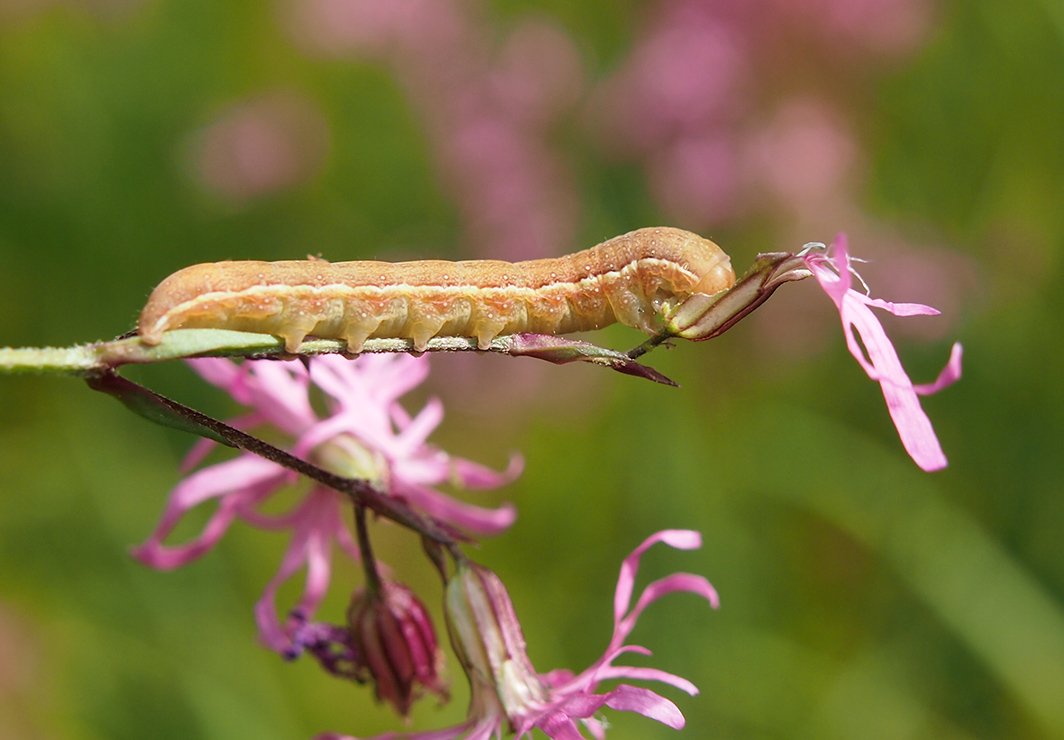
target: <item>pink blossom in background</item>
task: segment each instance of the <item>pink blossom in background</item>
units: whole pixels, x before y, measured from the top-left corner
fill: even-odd
[[[515,737],[526,737],[537,729],[549,737],[570,740],[582,737],[580,726],[596,737],[604,737],[606,723],[595,715],[603,708],[637,713],[677,730],[683,727],[686,720],[673,702],[649,689],[624,683],[602,690],[605,681],[628,680],[664,683],[694,696],[699,691],[690,681],[657,668],[617,665],[616,661],[626,653],[651,655],[648,649],[626,643],[644,609],[670,593],[685,592],[695,594],[717,609],[720,600],[710,583],[700,575],[674,573],[649,584],[632,604],[636,576],[643,553],[658,542],[683,551],[701,547],[700,533],[688,530],[663,530],[646,539],[623,561],[615,592],[613,634],[603,655],[579,675],[563,669],[537,675],[527,655],[522,630],[505,586],[494,572],[472,563],[462,564],[447,586],[446,609],[455,646],[472,684],[469,715],[464,723],[448,729],[408,733],[389,733],[376,739],[441,740],[460,737],[469,740],[486,740],[512,728]],[[317,740],[356,740],[350,736],[322,734]]]
[[[709,221],[723,221],[736,216],[743,206],[738,187],[742,174],[738,142],[729,139],[727,135],[709,134],[703,137],[690,136],[674,142],[660,152],[647,166],[647,176],[651,193],[666,207],[671,216],[685,223],[699,223]]]
[[[650,190],[666,215],[689,225],[711,225],[734,216],[741,206],[740,162],[736,158],[739,141],[735,124],[745,108],[751,85],[747,41],[733,18],[707,3],[686,1],[658,3],[652,9],[645,29],[615,73],[599,84],[592,97],[591,133],[610,157],[640,160],[646,169]]]
[[[462,0],[394,0],[384,3],[373,0],[296,0],[287,4],[283,11],[289,29],[302,48],[311,53],[344,56],[354,52],[384,58],[390,55],[416,54],[419,50],[434,55],[437,49],[459,44],[468,32]]]
[[[862,255],[870,262],[863,272],[874,278],[878,290],[904,301],[922,299],[936,306],[941,312],[941,318],[932,322],[892,321],[891,329],[901,335],[925,341],[945,339],[955,329],[967,310],[971,310],[986,293],[984,278],[974,261],[968,255],[933,244],[912,244],[888,232],[877,239],[862,240]]]
[[[639,34],[613,73],[592,90],[591,136],[612,158],[638,162],[646,172],[649,191],[666,216],[692,228],[714,229],[725,221],[761,214],[808,220],[810,212],[827,208],[834,213],[851,200],[864,162],[847,124],[847,111],[867,82],[869,67],[913,50],[926,31],[929,0],[813,0],[804,4],[778,0],[724,3],[713,0],[661,0],[640,8]]]
[[[848,52],[863,52],[868,56],[881,55],[895,56],[912,52],[926,37],[931,26],[932,4],[929,0],[808,0],[798,3],[787,0],[771,0],[770,4],[777,22],[805,29],[824,43],[842,47]]]
[[[545,20],[526,20],[515,27],[504,41],[488,74],[492,95],[516,123],[535,128],[549,125],[563,116],[577,104],[583,91],[584,83],[583,61],[572,39],[559,27]]]
[[[947,461],[931,424],[919,401],[919,396],[933,394],[957,381],[961,375],[961,344],[954,343],[948,364],[932,384],[914,385],[902,366],[897,353],[871,308],[879,308],[897,316],[938,315],[938,311],[930,306],[912,303],[895,303],[873,298],[852,289],[851,268],[846,237],[840,234],[832,245],[833,255],[812,250],[806,258],[806,263],[823,290],[835,304],[840,314],[848,348],[869,377],[880,384],[890,414],[905,448],[914,461],[927,472],[945,468]]]
[[[828,208],[833,203],[846,199],[856,167],[857,145],[837,112],[824,102],[810,99],[787,100],[777,108],[767,123],[754,129],[747,141],[745,155],[748,176],[758,192],[768,195],[799,219],[803,214]]]
[[[329,148],[328,126],[319,110],[309,101],[294,93],[271,93],[254,99],[234,104],[218,114],[215,120],[193,135],[188,146],[191,165],[197,180],[204,189],[228,201],[240,203],[301,184],[314,175],[323,164]]]
[[[242,429],[267,425],[290,437],[292,453],[341,476],[366,479],[417,510],[447,524],[478,534],[496,534],[511,525],[516,514],[510,505],[490,510],[459,501],[434,488],[447,482],[469,489],[490,489],[511,481],[520,471],[520,460],[514,457],[508,470],[500,473],[449,454],[425,441],[442,419],[442,405],[434,399],[412,417],[397,400],[426,379],[429,360],[403,355],[367,355],[351,361],[338,356],[317,357],[309,361],[309,371],[301,362],[249,361],[239,365],[224,359],[195,359],[189,364],[207,380],[223,389],[251,411],[231,423]],[[148,541],[134,550],[135,557],[159,570],[180,567],[209,551],[238,519],[254,527],[290,533],[289,545],[277,574],[271,579],[255,609],[261,637],[270,648],[283,653],[292,649],[298,620],[311,620],[328,589],[335,547],[356,561],[360,556],[347,524],[352,506],[342,494],[316,484],[289,511],[275,515],[261,510],[278,493],[296,481],[295,473],[247,451],[232,459],[192,472],[174,489],[161,520]],[[164,542],[186,512],[212,499],[218,505],[199,535],[183,545],[168,545]],[[301,570],[306,571],[303,595],[294,611],[299,619],[281,624],[274,599],[281,585]],[[310,390],[313,385],[323,391],[329,412],[321,418],[311,405]],[[196,445],[185,464],[187,469],[199,463],[215,444],[205,440]]]
[[[652,17],[617,70],[595,90],[596,127],[605,133],[608,150],[647,155],[673,140],[719,128],[744,106],[748,83],[748,49],[735,23],[708,5],[692,2],[656,4],[650,12]]]
[[[41,656],[35,628],[28,615],[24,615],[5,602],[0,601],[0,708],[13,697],[33,693],[39,678]]]
[[[0,738],[15,740],[31,740],[50,737],[55,724],[40,712],[29,710],[54,691],[53,670],[46,667],[51,659],[43,648],[47,647],[41,627],[39,615],[32,615],[11,603],[0,601],[0,719]]]
[[[479,6],[458,0],[402,0],[387,3],[365,0],[301,0],[287,6],[288,23],[297,42],[310,53],[326,53],[382,62],[393,72],[426,131],[440,179],[462,215],[466,244],[479,255],[514,260],[570,251],[574,240],[577,199],[565,164],[548,140],[553,127],[576,103],[584,80],[580,55],[566,33],[546,21],[534,20],[518,23],[500,45],[493,43],[487,24],[476,13]]]

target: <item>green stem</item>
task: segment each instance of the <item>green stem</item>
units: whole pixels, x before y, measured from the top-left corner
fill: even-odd
[[[72,347],[56,348],[52,347],[0,348],[0,374],[40,374],[83,375],[100,368],[98,359],[93,352],[91,344]]]
[[[646,340],[641,344],[625,353],[628,358],[633,360],[649,352],[670,339],[675,338],[676,335],[667,329],[664,329]]]
[[[369,537],[367,524],[365,507],[357,505],[354,508],[356,531],[356,536],[366,579],[367,590],[373,594],[378,595],[382,594],[382,584]]]
[[[230,357],[287,359],[325,354],[347,354],[347,344],[341,340],[317,339],[305,341],[294,354],[286,351],[283,340],[271,335],[216,329],[179,329],[165,333],[160,344],[149,346],[136,336],[110,341],[64,348],[0,348],[0,374],[49,374],[82,377],[104,373],[127,364],[144,364],[200,357]],[[531,356],[558,364],[588,362],[670,385],[674,383],[652,369],[638,364],[622,353],[578,340],[548,335],[516,334],[496,337],[486,349],[481,349],[474,337],[436,337],[429,340],[424,352],[490,352],[515,356]],[[417,353],[410,339],[381,338],[366,340],[361,353]]]

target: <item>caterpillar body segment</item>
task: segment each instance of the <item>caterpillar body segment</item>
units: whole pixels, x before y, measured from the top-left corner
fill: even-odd
[[[137,331],[146,344],[158,344],[166,331],[181,328],[219,328],[272,334],[284,338],[286,350],[294,353],[307,336],[344,340],[350,353],[358,353],[368,338],[407,338],[418,351],[434,336],[473,336],[484,350],[496,335],[518,333],[560,334],[595,329],[617,322],[651,333],[657,331],[678,303],[696,292],[711,295],[731,287],[735,279],[729,257],[713,242],[681,229],[658,227],[637,230],[568,256],[511,263],[497,260],[384,262],[362,261],[331,263],[320,259],[271,262],[235,261],[198,264],[173,273],[155,288],[141,314]]]

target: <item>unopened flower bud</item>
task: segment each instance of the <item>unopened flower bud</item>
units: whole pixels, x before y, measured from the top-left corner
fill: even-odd
[[[695,341],[701,341],[719,336],[763,303],[783,283],[806,278],[811,274],[801,256],[781,252],[761,254],[744,276],[728,289],[711,295],[696,292],[674,308],[667,318],[666,325],[669,334]]]
[[[473,713],[482,716],[495,713],[504,714],[513,726],[549,701],[549,691],[540,679],[527,656],[524,638],[511,601],[503,583],[493,571],[471,563],[462,563],[448,584],[445,597],[446,614],[454,648],[471,682]]]
[[[377,593],[361,590],[356,592],[347,613],[353,642],[362,658],[363,679],[373,681],[377,698],[393,705],[405,717],[423,689],[427,689],[445,701],[448,697],[447,689],[441,678],[443,655],[439,649],[435,631],[427,610],[408,588],[397,583],[385,582]]]

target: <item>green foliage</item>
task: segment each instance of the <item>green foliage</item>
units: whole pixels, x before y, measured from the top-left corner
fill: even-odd
[[[695,699],[677,696],[693,737],[1013,738],[1064,735],[1063,697],[1064,487],[1058,448],[1064,436],[1061,263],[1064,183],[1064,25],[1053,1],[944,3],[927,46],[888,76],[868,74],[860,118],[871,172],[858,199],[870,214],[945,245],[973,268],[957,310],[968,364],[961,384],[926,402],[952,464],[946,472],[925,477],[903,455],[875,389],[852,364],[836,334],[798,354],[778,350],[763,327],[784,317],[791,291],[816,292],[810,283],[784,287],[752,320],[721,339],[655,353],[653,365],[683,386],[677,390],[578,365],[554,367],[523,358],[439,357],[433,377],[449,413],[436,441],[460,454],[499,464],[513,448],[526,454],[526,473],[508,492],[522,513],[514,530],[479,551],[510,586],[538,669],[586,666],[606,643],[615,568],[633,545],[659,527],[693,527],[706,535],[703,551],[647,558],[648,573],[685,569],[707,575],[723,595],[720,613],[668,599],[651,609],[635,640],[655,649],[656,664],[692,678],[704,692]],[[186,263],[229,258],[382,257],[429,243],[442,258],[463,255],[460,217],[435,172],[425,131],[391,75],[366,60],[305,56],[262,3],[157,0],[106,13],[59,4],[0,18],[0,345],[68,345],[124,333],[157,280]],[[365,689],[340,684],[306,660],[289,665],[256,644],[251,608],[283,553],[280,537],[237,527],[215,552],[178,573],[151,573],[126,555],[154,526],[192,438],[150,425],[69,379],[5,376],[0,395],[0,736],[75,738],[298,738],[331,728],[371,735],[397,726]],[[278,89],[294,90],[314,101],[332,130],[330,150],[319,172],[292,188],[239,203],[211,196],[189,175],[188,142],[228,101]],[[556,247],[562,253],[662,216],[647,199],[639,171],[579,152],[584,243]],[[622,56],[638,5],[550,3],[542,11],[557,14],[598,71]],[[732,223],[718,238],[742,267],[755,252],[799,247],[760,223]],[[189,372],[154,375],[151,367],[137,376],[185,402],[233,415]],[[946,358],[946,344],[904,339],[901,349],[922,381]],[[418,729],[449,724],[463,714],[461,678],[454,675],[456,699],[446,710],[425,702],[413,712]],[[610,738],[674,737],[643,719],[619,717]],[[416,542],[389,532],[380,550],[397,565]],[[628,348],[640,339],[618,328],[595,344]],[[414,566],[405,577],[432,592],[432,578]],[[325,608],[339,619],[348,595],[336,592]],[[356,584],[354,573],[340,571],[334,588]]]

